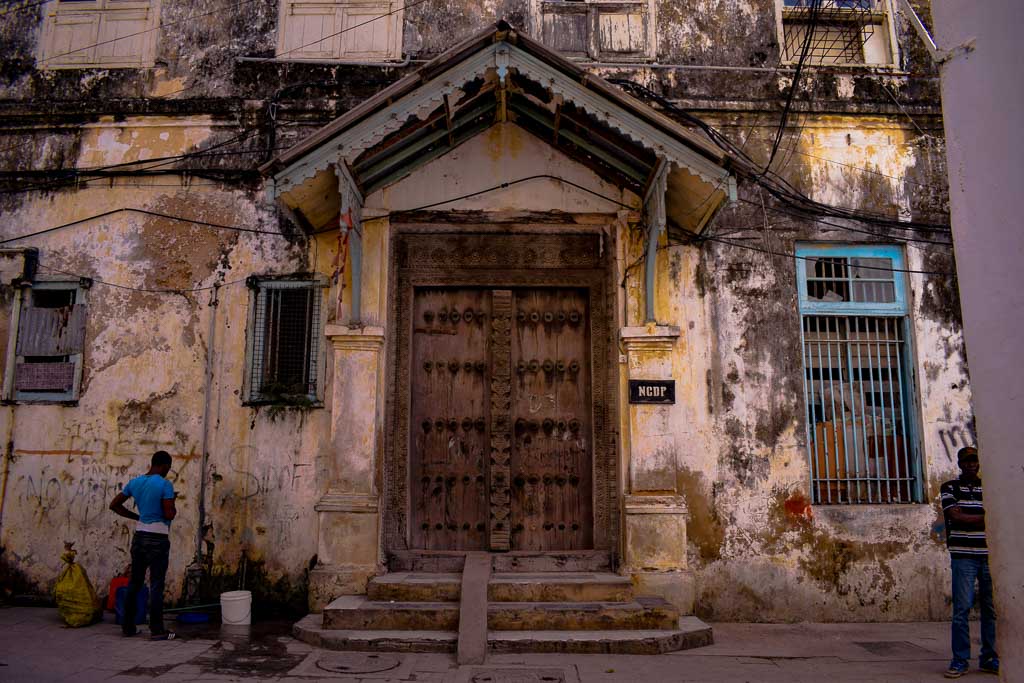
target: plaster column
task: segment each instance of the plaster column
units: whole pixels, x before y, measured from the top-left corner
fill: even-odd
[[[625,533],[624,566],[642,593],[661,595],[687,614],[693,612],[694,592],[692,577],[687,573],[686,504],[677,489],[677,452],[671,426],[672,404],[628,404],[627,490],[624,497],[624,525]],[[672,358],[680,332],[678,327],[650,324],[642,327],[625,327],[620,334],[627,356],[627,373],[630,380],[672,380]]]
[[[319,520],[318,565],[311,573],[309,598],[311,611],[321,611],[324,605],[337,596],[365,593],[367,580],[377,573],[379,561],[379,498],[376,483],[381,407],[381,357],[384,345],[384,329],[379,327],[351,328],[339,325],[328,325],[326,332],[333,349],[331,448],[332,457],[327,469],[329,480],[327,491],[315,507]]]

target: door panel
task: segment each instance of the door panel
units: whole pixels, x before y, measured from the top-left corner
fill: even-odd
[[[438,550],[470,550],[487,548],[488,497],[486,475],[490,448],[487,433],[490,397],[487,340],[490,329],[490,292],[480,289],[417,289],[414,293],[412,326],[410,440],[411,541],[414,548]]]
[[[592,461],[589,321],[586,290],[548,289],[516,290],[513,306],[512,361],[512,401],[513,441],[511,457],[512,497],[512,548],[520,550],[565,550],[590,548],[592,543],[592,504],[591,465]]]
[[[519,289],[464,289],[416,288],[413,295],[410,366],[410,459],[411,547],[432,550],[568,550],[593,548],[590,329],[587,290],[543,288]]]

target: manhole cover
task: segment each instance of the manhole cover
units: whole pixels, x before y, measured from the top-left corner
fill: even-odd
[[[397,668],[400,664],[399,659],[392,655],[386,655],[355,653],[337,653],[335,654],[324,654],[317,660],[316,665],[321,670],[335,673],[358,674],[367,674],[383,672]]]
[[[472,683],[566,683],[564,671],[556,669],[495,669],[497,670],[480,671],[472,676]]]
[[[866,642],[854,642],[854,644],[864,649],[873,655],[885,657],[918,657],[932,654],[930,651],[907,641],[870,641]]]

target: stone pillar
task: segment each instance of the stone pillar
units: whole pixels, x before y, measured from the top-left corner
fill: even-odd
[[[672,404],[630,404],[626,407],[628,430],[627,488],[624,498],[625,545],[623,555],[625,569],[631,574],[641,593],[662,595],[685,613],[692,613],[694,600],[693,578],[687,572],[686,504],[677,489],[677,463],[676,440],[671,428]],[[622,328],[620,336],[627,354],[628,380],[672,380],[672,358],[680,332],[678,327],[650,324],[646,326]]]
[[[329,480],[327,491],[315,506],[318,516],[318,566],[311,572],[309,600],[311,611],[319,611],[336,596],[365,593],[367,580],[378,572],[379,564],[379,539],[380,517],[376,477],[382,407],[381,382],[381,360],[384,344],[384,329],[379,327],[350,328],[342,325],[327,325],[326,334],[333,348],[332,416],[330,453],[332,457],[326,469]]]

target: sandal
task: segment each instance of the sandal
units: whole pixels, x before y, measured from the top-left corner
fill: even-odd
[[[150,641],[156,641],[173,640],[176,638],[176,634],[173,632],[164,632],[166,633],[154,634],[150,636]]]

